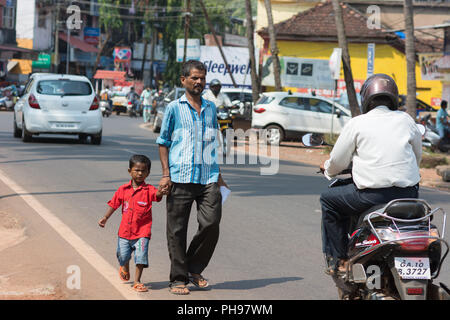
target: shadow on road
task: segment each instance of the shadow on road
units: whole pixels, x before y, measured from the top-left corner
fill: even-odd
[[[303,277],[279,277],[281,278],[257,279],[246,280],[234,281],[229,281],[215,284],[211,284],[211,290],[247,290],[265,287],[274,284],[284,283],[286,282],[303,280]],[[151,285],[152,290],[156,290],[167,289],[169,285],[169,281],[165,281],[161,282],[150,282],[145,285]],[[189,290],[196,290],[196,288],[194,287]]]

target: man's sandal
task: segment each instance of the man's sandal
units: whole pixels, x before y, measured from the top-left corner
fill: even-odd
[[[125,271],[123,267],[121,266],[120,265],[119,271],[119,275],[121,280],[124,281],[129,281],[130,277],[130,273]]]
[[[175,295],[188,295],[190,292],[188,288],[187,288],[185,284],[180,284],[176,285],[174,284],[170,284],[169,287],[169,292]]]
[[[197,287],[197,288],[204,289],[210,286],[207,280],[201,275],[196,275],[190,274],[189,279],[189,281]]]
[[[147,292],[148,290],[148,289],[144,284],[140,283],[135,283],[133,286],[133,290],[137,291],[138,292]]]

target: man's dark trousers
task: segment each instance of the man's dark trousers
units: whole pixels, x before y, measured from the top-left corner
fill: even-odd
[[[170,282],[175,282],[188,283],[188,272],[192,273],[201,274],[208,264],[212,256],[219,237],[219,224],[221,219],[222,205],[222,199],[220,188],[217,183],[213,183],[205,185],[199,184],[188,184],[174,183],[166,201],[167,207],[167,236],[169,255],[171,261]],[[187,251],[187,234],[189,218],[192,205],[195,200],[197,207],[197,220],[199,224],[198,230],[191,242]]]
[[[329,188],[321,195],[320,200],[322,211],[322,239],[323,251],[325,255],[335,258],[343,259],[347,259],[347,252],[349,220],[351,216],[358,215],[376,205],[387,203],[394,199],[407,198],[418,198],[418,186],[403,188],[396,187],[373,189],[358,189],[353,182],[348,184]]]

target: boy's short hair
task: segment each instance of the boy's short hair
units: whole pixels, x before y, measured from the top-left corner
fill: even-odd
[[[150,171],[151,167],[151,162],[149,158],[147,156],[143,155],[138,155],[136,154],[131,157],[129,161],[129,169],[131,169],[138,163],[144,163],[147,167],[148,171]]]
[[[200,71],[204,71],[206,76],[206,74],[207,70],[205,66],[202,62],[195,60],[189,60],[185,62],[182,67],[182,76],[187,77],[189,76],[192,69],[196,69]]]
[[[447,106],[447,101],[446,100],[442,100],[441,103],[441,107],[445,109]]]

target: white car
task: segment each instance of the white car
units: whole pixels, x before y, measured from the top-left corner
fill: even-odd
[[[283,92],[267,92],[262,95],[253,108],[252,113],[252,128],[259,129],[266,129],[268,142],[272,144],[278,144],[284,140],[300,138],[303,134],[308,132],[317,133],[331,133],[331,128],[333,125],[333,134],[339,134],[346,123],[351,117],[350,110],[337,103],[334,104],[334,115],[332,115],[333,101],[327,98],[299,93]]]
[[[78,135],[80,140],[84,141],[89,135],[93,144],[100,144],[102,137],[102,114],[99,108],[99,100],[96,95],[89,79],[83,76],[71,75],[35,73],[31,76],[27,84],[23,95],[17,102],[14,108],[14,137],[21,137],[24,142],[31,142],[32,135],[45,134],[74,134]]]

